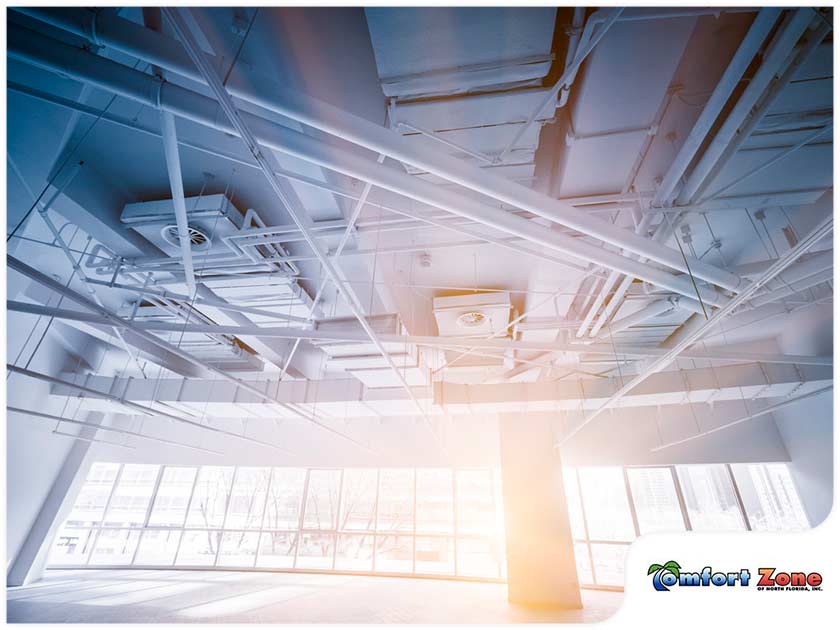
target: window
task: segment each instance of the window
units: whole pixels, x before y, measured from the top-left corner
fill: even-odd
[[[497,579],[505,575],[500,481],[497,471],[394,468],[319,469],[207,466],[200,467],[97,463],[92,467],[70,515],[54,541],[48,561],[50,566],[224,567],[460,576]]]
[[[580,584],[621,588],[623,584],[625,555],[629,544],[639,534],[661,531],[736,531],[750,528],[756,530],[794,530],[806,528],[808,523],[787,466],[783,464],[722,464],[676,466],[577,468],[564,468],[564,485]]]

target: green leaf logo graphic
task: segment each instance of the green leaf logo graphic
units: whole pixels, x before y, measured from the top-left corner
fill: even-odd
[[[648,570],[647,575],[650,575],[655,572],[665,567],[662,566],[664,565],[656,564],[651,564]]]
[[[664,568],[671,573],[676,577],[679,578],[679,571],[681,567],[676,561],[671,560],[665,563]]]

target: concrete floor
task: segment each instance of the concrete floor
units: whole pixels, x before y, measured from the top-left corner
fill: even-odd
[[[51,570],[39,581],[30,586],[7,589],[7,618],[9,622],[71,623],[136,622],[178,623],[189,622],[224,622],[424,623],[593,622],[602,620],[613,614],[621,604],[623,593],[583,590],[583,610],[567,611],[524,608],[507,603],[505,584],[441,580],[293,573],[149,570]]]

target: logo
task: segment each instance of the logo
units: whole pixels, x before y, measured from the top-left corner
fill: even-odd
[[[770,568],[759,568],[758,571],[760,577],[757,583],[757,590],[774,591],[821,591],[822,577],[820,573],[816,572],[807,573],[803,572],[778,572],[774,566]]]
[[[714,572],[711,567],[705,567],[699,572],[691,572],[681,571],[682,567],[674,559],[663,564],[653,564],[649,566],[647,574],[652,576],[652,582],[656,591],[669,591],[671,587],[677,586],[684,587],[705,587],[714,586],[718,587],[725,586],[731,587],[740,586],[744,587],[749,585],[750,575],[749,570],[745,569],[735,572]]]

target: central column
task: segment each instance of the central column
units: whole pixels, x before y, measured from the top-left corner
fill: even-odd
[[[504,414],[499,416],[501,468],[505,521],[509,602],[523,605],[580,608],[581,602],[570,522],[568,514],[560,457],[554,448],[554,437],[551,427],[552,416],[545,414]]]

